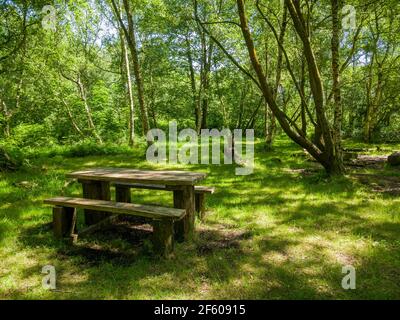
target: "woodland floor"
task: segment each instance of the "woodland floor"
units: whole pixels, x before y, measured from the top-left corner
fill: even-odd
[[[130,154],[65,158],[58,155],[51,157],[45,156],[32,160],[30,168],[12,173],[0,173],[0,298],[5,299],[379,299],[400,299],[400,169],[389,169],[382,161],[373,165],[351,165],[345,177],[332,179],[325,177],[319,166],[305,157],[303,151],[285,139],[279,139],[273,152],[264,152],[260,142],[256,146],[256,161],[255,174],[248,176],[235,176],[233,165],[207,166],[200,165],[182,166],[157,166],[147,163],[140,149]],[[160,260],[153,258],[149,243],[152,228],[148,225],[136,226],[128,221],[119,223],[71,246],[53,239],[51,229],[51,209],[41,202],[45,198],[62,194],[80,196],[80,186],[76,183],[65,185],[65,173],[75,169],[101,166],[200,170],[209,174],[205,184],[216,186],[217,192],[207,198],[208,215],[204,223],[196,222],[197,236],[193,242],[177,244],[174,259]],[[134,190],[133,197],[134,202],[171,204],[172,197],[169,193],[141,190]],[[42,290],[42,267],[50,264],[57,268],[57,291]],[[355,267],[357,273],[356,290],[345,290],[341,288],[342,266],[351,264]],[[366,152],[366,156],[381,156],[400,149],[399,145],[382,145]],[[347,147],[366,147],[358,144],[348,143]]]

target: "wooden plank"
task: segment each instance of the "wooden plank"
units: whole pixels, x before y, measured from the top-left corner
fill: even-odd
[[[200,186],[195,186],[195,193],[208,193],[213,194],[215,192],[215,188],[214,187]]]
[[[179,209],[145,205],[99,200],[79,198],[62,197],[53,198],[44,200],[44,203],[64,207],[80,208],[98,211],[103,211],[116,214],[138,215],[143,217],[155,219],[168,218],[177,220],[183,218],[186,212],[184,209]]]
[[[180,190],[173,190],[174,203],[174,207],[177,208],[185,209],[186,213],[182,220],[175,222],[175,239],[180,242],[184,241],[189,240],[193,237],[194,229],[195,214],[194,193],[194,186],[188,186]]]
[[[171,189],[164,185],[145,184],[135,183],[125,183],[115,182],[117,183],[112,183],[112,185],[130,188],[146,189],[153,190],[172,191]],[[195,186],[195,193],[208,193],[212,194],[216,191],[214,187],[200,186]]]
[[[169,257],[173,251],[174,247],[174,222],[171,220],[164,219],[162,220],[153,220],[153,234],[152,239],[154,252],[159,255],[165,257]]]
[[[72,178],[76,178],[82,180],[104,181],[115,182],[138,183],[144,182],[148,184],[167,185],[193,185],[197,182],[203,180],[207,174],[187,171],[149,171],[132,169],[116,168],[96,168],[92,169],[78,171],[67,174],[67,177]]]
[[[145,189],[156,190],[167,190],[165,185],[144,184],[135,183],[112,183],[116,188],[120,186],[122,187],[129,188]]]
[[[60,206],[57,206],[53,208],[53,231],[56,238],[62,238],[67,236],[73,229],[73,222],[74,224],[73,218],[75,213],[75,209],[73,208],[68,208]]]

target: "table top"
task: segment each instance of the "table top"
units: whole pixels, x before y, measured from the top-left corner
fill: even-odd
[[[146,170],[142,170],[122,168],[94,168],[74,172],[67,174],[67,177],[82,180],[115,182],[136,183],[141,182],[164,185],[193,185],[199,181],[203,180],[207,175],[203,173],[184,171],[168,171]]]

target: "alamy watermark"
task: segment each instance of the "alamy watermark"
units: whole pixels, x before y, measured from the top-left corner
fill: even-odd
[[[42,8],[41,13],[45,15],[44,16],[42,19],[42,27],[47,30],[49,30],[55,32],[56,30],[56,20],[57,18],[56,14],[56,10],[54,6],[50,5],[46,5]]]
[[[147,134],[147,140],[155,142],[148,147],[146,154],[146,158],[149,162],[165,164],[165,163],[174,164],[221,164],[221,138],[223,138],[223,164],[236,164],[239,166],[235,170],[235,175],[248,175],[254,172],[254,129],[245,129],[245,137],[242,129],[237,129],[232,130],[226,129],[219,130],[217,129],[202,129],[200,133],[200,137],[194,129],[187,128],[178,132],[176,120],[169,123],[169,129],[168,136],[162,129],[151,129]],[[211,152],[211,162],[210,159],[210,150]]]
[[[342,279],[342,280],[341,284],[343,289],[347,290],[352,289],[352,290],[356,289],[356,271],[354,267],[350,265],[347,265],[342,267],[342,273],[345,274],[346,274]]]
[[[42,274],[46,274],[47,275],[42,278],[42,287],[47,290],[55,290],[56,288],[56,271],[54,266],[50,265],[47,265],[42,268]]]

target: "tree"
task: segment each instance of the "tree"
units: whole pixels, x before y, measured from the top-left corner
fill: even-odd
[[[144,136],[150,129],[149,124],[147,107],[145,103],[144,90],[141,68],[139,61],[139,56],[135,32],[136,32],[134,24],[133,19],[131,8],[128,0],[123,0],[123,6],[127,22],[127,26],[122,19],[122,14],[120,9],[115,0],[111,0],[112,6],[114,10],[115,14],[120,26],[124,32],[131,54],[137,89],[139,104],[141,112],[142,126],[142,131]]]
[[[278,107],[272,86],[268,82],[260,63],[254,44],[253,38],[249,28],[247,16],[243,0],[237,0],[237,4],[240,21],[240,25],[252,65],[258,79],[258,84],[263,95],[269,106],[279,122],[282,128],[290,138],[308,151],[317,161],[321,163],[329,174],[342,174],[344,170],[341,157],[336,152],[336,143],[333,139],[329,123],[326,116],[324,100],[324,93],[322,81],[314,52],[311,45],[304,18],[299,3],[291,0],[286,0],[285,3],[291,16],[294,27],[303,45],[303,52],[305,56],[309,72],[310,86],[313,97],[318,124],[324,140],[324,145],[319,147],[305,137],[301,136],[301,131],[294,122],[288,122],[288,116]]]

